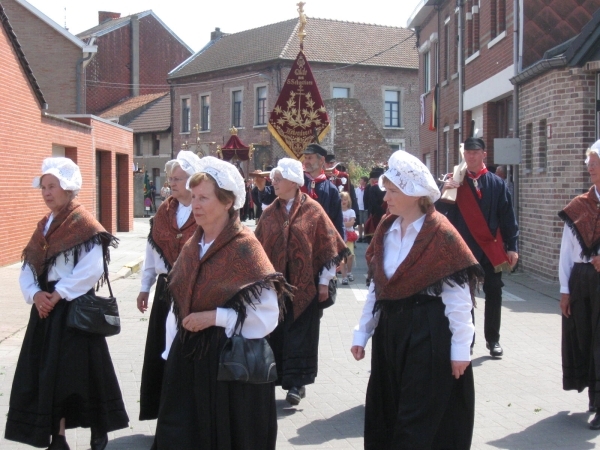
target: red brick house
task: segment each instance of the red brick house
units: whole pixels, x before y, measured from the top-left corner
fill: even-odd
[[[24,0],[2,0],[2,5],[14,31],[19,38],[19,42],[36,77],[38,83],[48,104],[47,113],[53,113],[72,114],[85,112],[85,68],[96,54],[97,47],[92,40],[83,40],[76,37]]]
[[[97,117],[88,115],[56,115],[47,112],[47,101],[5,12],[0,3],[0,99],[0,160],[0,188],[4,194],[0,200],[0,245],[3,250],[0,256],[0,265],[17,262],[37,223],[47,211],[39,191],[31,187],[32,179],[39,174],[43,159],[50,156],[65,156],[74,160],[81,168],[84,183],[77,199],[90,211],[94,213],[109,232],[130,231],[133,227],[133,201],[131,164],[132,158],[132,143],[131,130]]]
[[[458,144],[476,131],[486,141],[488,164],[493,164],[497,155],[494,138],[521,138],[522,163],[512,166],[515,186],[515,204],[520,224],[520,267],[547,279],[556,279],[561,228],[556,213],[585,186],[584,166],[580,157],[598,133],[594,118],[596,79],[592,73],[582,74],[580,67],[585,69],[584,57],[572,66],[563,65],[561,76],[548,68],[557,62],[553,59],[569,41],[583,35],[582,30],[598,9],[598,0],[512,0],[479,1],[423,0],[409,19],[408,27],[416,30],[419,53],[419,91],[423,99],[424,120],[419,129],[422,159],[431,162],[431,170],[436,177],[451,170],[458,161]],[[433,112],[432,103],[437,85],[436,109],[437,127],[429,129]],[[556,127],[560,127],[564,141],[556,139]],[[536,156],[533,147],[543,156]]]
[[[394,149],[418,150],[418,104],[417,53],[414,47],[415,39],[411,31],[402,28],[320,19],[308,17],[304,50],[322,96],[330,113],[332,129],[322,143],[342,161],[354,160],[364,165],[386,160]],[[297,34],[298,20],[293,19],[229,35],[215,29],[207,46],[169,73],[169,81],[172,87],[173,117],[173,149],[178,150],[186,145],[204,154],[217,148],[209,142],[224,144],[230,136],[229,129],[234,125],[242,142],[255,145],[253,165],[260,168],[286,155],[267,130],[268,118],[300,48]],[[351,129],[354,139],[344,138]]]
[[[119,13],[99,11],[99,25],[76,35],[81,39],[88,41],[92,40],[98,48],[97,55],[89,64],[86,70],[86,94],[87,114],[98,114],[125,98],[165,91],[169,89],[166,79],[169,72],[193,54],[192,49],[188,46],[164,24],[156,14],[150,10],[121,18]]]

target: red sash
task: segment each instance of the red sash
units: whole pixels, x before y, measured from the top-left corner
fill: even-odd
[[[503,240],[499,229],[497,230],[495,238],[492,234],[472,191],[466,180],[458,189],[456,202],[459,209],[472,236],[488,258],[497,273],[503,270],[510,270],[509,258],[504,248]]]

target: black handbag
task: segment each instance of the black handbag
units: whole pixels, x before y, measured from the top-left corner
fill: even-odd
[[[106,297],[98,296],[93,289],[69,302],[69,307],[66,320],[66,325],[84,332],[106,336],[112,336],[120,333],[121,329],[117,301],[113,294],[108,277],[107,282],[110,294],[110,297]],[[107,269],[106,260],[105,261],[105,269]]]
[[[273,382],[277,380],[277,374],[275,358],[272,350],[266,338],[252,339],[245,338],[240,334],[233,334],[226,342],[221,352],[217,378],[218,381],[237,381],[245,383],[260,384]]]
[[[327,300],[317,303],[321,309],[325,309],[330,307],[335,304],[337,293],[337,277],[333,277],[329,282],[328,289],[329,294]]]

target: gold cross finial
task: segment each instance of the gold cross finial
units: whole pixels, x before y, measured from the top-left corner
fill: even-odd
[[[303,49],[303,43],[304,39],[306,36],[305,28],[307,21],[307,19],[303,9],[303,6],[307,3],[301,1],[301,2],[297,3],[299,16],[299,25],[298,34],[300,41],[300,47],[302,51]]]

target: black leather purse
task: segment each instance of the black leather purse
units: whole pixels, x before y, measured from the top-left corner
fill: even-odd
[[[217,380],[222,381],[236,381],[245,383],[260,384],[273,382],[277,380],[277,374],[275,358],[272,350],[266,338],[252,339],[246,339],[240,334],[233,334],[226,342],[221,352]]]
[[[323,301],[324,302],[319,302],[319,308],[324,309],[328,308],[335,304],[337,293],[337,277],[333,277],[329,282],[328,289],[329,294],[327,300]]]
[[[66,320],[66,325],[84,332],[106,336],[112,336],[120,333],[120,319],[118,309],[117,301],[113,294],[108,277],[107,282],[110,294],[110,297],[106,297],[98,296],[93,289],[69,302],[69,307]],[[107,267],[106,260],[104,260],[105,268],[107,274]],[[76,264],[77,258],[74,259]]]

